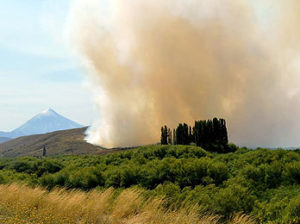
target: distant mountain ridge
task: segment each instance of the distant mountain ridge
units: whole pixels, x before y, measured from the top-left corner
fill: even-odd
[[[11,138],[5,137],[0,137],[0,144],[4,142],[6,142],[10,140],[11,140]]]
[[[50,108],[38,114],[19,127],[14,130],[10,132],[0,132],[0,137],[5,138],[17,138],[22,136],[26,136],[39,134],[43,134],[52,132],[56,131],[65,130],[71,129],[82,128],[83,126],[59,114],[52,109]]]

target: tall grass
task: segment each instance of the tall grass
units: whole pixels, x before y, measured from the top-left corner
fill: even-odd
[[[10,224],[14,223],[21,224],[172,224],[197,224],[220,223],[220,217],[211,215],[210,216],[200,215],[198,206],[186,206],[175,211],[164,209],[164,199],[160,198],[147,198],[143,196],[143,192],[137,189],[129,189],[119,192],[111,188],[102,192],[95,190],[88,192],[84,192],[76,190],[69,191],[64,189],[55,189],[50,192],[40,188],[32,188],[22,185],[13,184],[11,185],[0,185],[0,223],[5,223]],[[244,215],[240,215],[233,218],[229,223],[242,223],[253,224],[255,220]]]

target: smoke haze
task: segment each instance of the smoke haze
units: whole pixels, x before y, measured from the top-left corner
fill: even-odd
[[[290,146],[299,145],[300,141],[299,101],[300,37],[298,30],[300,25],[300,4],[295,0],[277,1],[209,0],[141,0],[137,1],[111,0],[78,0],[73,2],[73,6],[70,14],[69,35],[86,62],[88,74],[91,80],[93,89],[97,94],[95,102],[99,108],[99,119],[91,128],[88,138],[89,142],[107,147],[128,146],[159,142],[160,136],[160,127],[165,124],[174,128],[180,122],[187,122],[193,124],[194,120],[221,117],[227,120],[230,140],[240,145],[253,146]]]

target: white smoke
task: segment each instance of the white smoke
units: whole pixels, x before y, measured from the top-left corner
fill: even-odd
[[[300,123],[298,117],[300,107],[299,96],[299,55],[300,39],[298,23],[300,18],[299,5],[296,0],[278,1],[207,0],[134,0],[129,2],[120,0],[78,0],[73,2],[69,23],[70,38],[87,63],[88,74],[98,95],[96,101],[101,113],[91,130],[88,138],[90,142],[108,147],[127,146],[159,142],[160,126],[166,124],[172,128],[184,121],[192,124],[194,120],[211,118],[215,116],[225,118],[229,126],[230,139],[237,144],[252,146],[286,146],[299,144]]]

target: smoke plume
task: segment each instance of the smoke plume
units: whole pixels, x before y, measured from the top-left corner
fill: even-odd
[[[300,144],[300,99],[299,90],[300,79],[298,75],[300,64],[300,37],[299,33],[300,7],[296,0],[279,1],[257,0],[250,1],[238,0],[122,0],[78,0],[73,2],[69,26],[71,39],[87,63],[88,72],[94,89],[97,93],[96,102],[99,108],[99,119],[91,129],[88,138],[90,142],[109,147],[140,145],[158,142],[160,138],[160,127],[165,124],[173,128],[180,122],[187,122],[193,124],[194,120],[221,117],[227,120],[230,140],[240,145],[255,146],[288,146]]]

